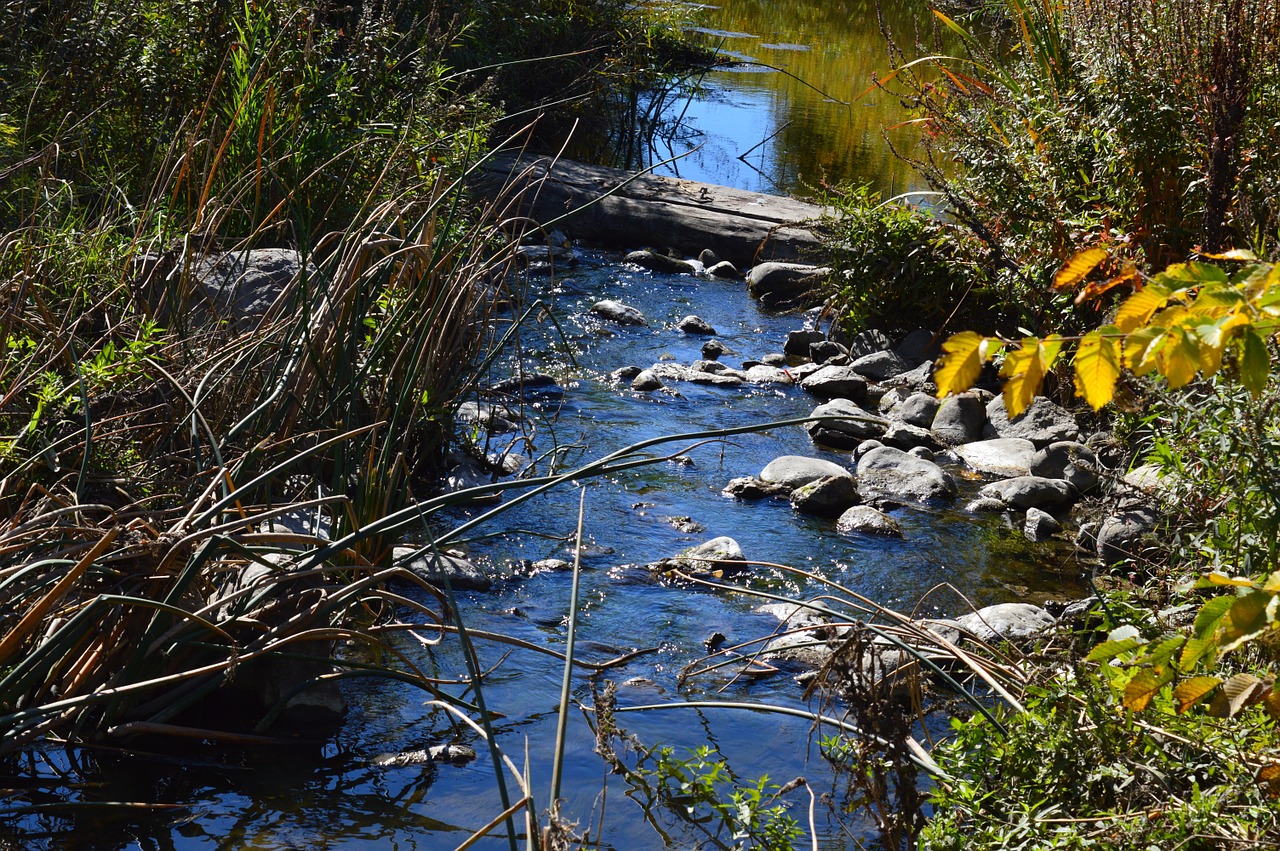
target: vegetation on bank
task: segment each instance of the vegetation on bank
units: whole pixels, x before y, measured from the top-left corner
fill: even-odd
[[[1042,392],[1102,408],[1138,463],[1156,463],[1162,474],[1157,498],[1167,516],[1157,545],[1121,564],[1092,568],[1102,599],[1093,616],[1031,658],[1033,674],[1015,704],[954,722],[955,737],[933,753],[950,778],[934,787],[931,817],[916,840],[926,848],[1124,847],[1249,848],[1280,842],[1280,750],[1277,746],[1280,571],[1280,491],[1277,360],[1280,154],[1275,148],[1280,116],[1280,5],[1267,0],[1162,3],[953,2],[931,15],[933,29],[961,45],[911,63],[891,44],[897,63],[878,83],[915,106],[925,145],[915,164],[949,214],[943,221],[916,207],[854,191],[844,197],[846,216],[833,223],[841,320],[855,328],[908,316],[946,340],[937,382],[942,395],[993,378],[1013,412]]]

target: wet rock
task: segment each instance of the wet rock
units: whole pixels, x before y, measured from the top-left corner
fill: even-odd
[[[981,640],[989,642],[998,639],[1013,641],[1025,640],[1042,634],[1052,628],[1057,621],[1042,607],[1024,603],[1004,603],[986,607],[975,612],[958,617],[956,621],[960,626]]]
[[[884,444],[907,450],[915,448],[940,449],[941,445],[928,429],[902,422],[891,421],[880,439]]]
[[[528,373],[515,376],[493,384],[490,389],[495,394],[523,397],[535,397],[562,396],[564,391],[554,376],[544,373]]]
[[[448,492],[457,492],[482,487],[493,484],[494,478],[491,472],[487,470],[477,461],[471,458],[467,458],[451,469],[445,479],[445,487]],[[479,502],[496,502],[501,500],[501,492],[476,497],[472,496],[473,500]]]
[[[767,482],[760,478],[747,476],[734,478],[725,487],[721,492],[724,496],[751,501],[773,496],[788,496],[792,489],[789,485],[773,482]]]
[[[850,366],[828,365],[820,368],[801,380],[801,387],[808,392],[820,398],[832,399],[839,398],[857,401],[865,400],[867,391],[867,380]]]
[[[860,491],[866,501],[885,498],[927,501],[952,499],[959,493],[953,478],[936,464],[913,456],[897,448],[885,446],[869,451],[858,460],[857,473]]]
[[[1085,445],[1077,442],[1062,441],[1051,444],[1038,452],[1031,461],[1029,471],[1033,475],[1066,480],[1077,492],[1083,493],[1092,489],[1097,483],[1097,460],[1092,450]]]
[[[836,527],[838,531],[845,533],[858,533],[888,537],[903,538],[903,533],[899,524],[883,512],[867,505],[855,505],[842,513],[837,521]]]
[[[837,342],[829,340],[820,340],[810,344],[809,356],[816,363],[824,364],[838,357],[847,357],[848,353],[846,349]]]
[[[698,256],[698,260],[704,265],[702,266],[709,268],[722,260],[714,250],[708,248],[701,251]]]
[[[826,460],[801,456],[788,455],[773,459],[762,471],[759,478],[768,483],[787,486],[791,490],[804,486],[821,478],[830,476],[852,478],[852,473],[839,465]]]
[[[926,429],[930,428],[941,405],[941,401],[931,394],[925,393],[914,393],[906,398],[897,412],[897,417],[904,423]]]
[[[905,361],[913,366],[932,361],[940,352],[940,340],[931,332],[920,328],[908,334],[898,345],[894,350],[897,355]]]
[[[1104,519],[1097,531],[1096,552],[1105,564],[1112,564],[1138,556],[1149,543],[1149,538],[1159,525],[1161,517],[1157,510],[1148,506],[1134,506]]]
[[[678,329],[687,334],[714,336],[717,332],[711,325],[701,318],[695,315],[689,315],[682,318],[677,324]]]
[[[700,571],[737,571],[746,567],[744,554],[738,542],[728,536],[721,536],[688,549],[676,556],[672,561],[687,570]]]
[[[1024,535],[1029,541],[1040,542],[1048,540],[1062,530],[1062,525],[1051,515],[1038,508],[1033,507],[1027,509],[1023,530]]]
[[[721,341],[717,340],[709,340],[702,345],[701,349],[702,357],[710,359],[716,359],[726,354],[731,353],[731,349]]]
[[[418,551],[411,547],[396,547],[393,551],[393,558],[396,563],[404,567],[431,584],[443,588],[446,583],[456,590],[465,590],[488,591],[493,583],[484,570],[468,559],[435,551],[415,555]]]
[[[788,385],[793,383],[792,377],[785,369],[761,364],[750,367],[743,375],[743,379],[748,383],[755,384],[779,384]]]
[[[530,565],[533,572],[564,572],[573,570],[573,564],[567,560],[556,558],[548,558],[535,561]]]
[[[784,354],[802,357],[808,357],[811,344],[827,339],[822,331],[807,329],[803,329],[790,332],[784,344]]]
[[[977,395],[972,393],[963,393],[943,399],[931,425],[931,430],[942,443],[953,446],[969,443],[981,439],[986,421],[986,411],[985,406]]]
[[[455,416],[459,422],[478,425],[492,433],[512,432],[518,429],[519,414],[503,405],[480,402],[463,402],[458,408]]]
[[[616,383],[628,382],[640,375],[642,371],[641,368],[634,366],[626,366],[613,371],[609,375],[610,380]]]
[[[696,272],[696,267],[687,261],[679,259],[648,249],[644,249],[628,253],[625,258],[625,262],[631,263],[652,271],[671,274],[692,273]]]
[[[1020,476],[985,485],[979,493],[979,498],[995,498],[1011,508],[1025,510],[1033,507],[1040,508],[1060,508],[1068,506],[1074,501],[1074,495],[1070,487],[1065,481],[1049,479],[1035,476]]]
[[[421,750],[382,754],[371,760],[374,766],[384,768],[394,768],[445,763],[455,765],[463,765],[476,759],[476,753],[474,749],[464,744],[453,743],[432,746]]]
[[[795,263],[768,262],[755,265],[747,274],[749,294],[768,306],[780,306],[798,303],[819,287],[823,278],[832,273],[830,268]]]
[[[516,249],[515,258],[518,264],[536,270],[542,267],[555,268],[571,267],[577,264],[579,259],[576,252],[570,247],[554,245],[522,245]]]
[[[847,475],[825,476],[793,490],[790,495],[790,503],[795,510],[808,514],[833,517],[838,516],[848,508],[859,502],[859,496],[852,477]]]
[[[630,381],[630,388],[638,392],[648,392],[662,389],[665,385],[657,376],[653,370],[642,370]]]
[[[1004,513],[1007,509],[1007,505],[1002,501],[994,497],[981,497],[972,501],[965,506],[965,511],[969,513]]]
[[[1031,465],[1038,453],[1033,442],[1020,438],[997,438],[989,440],[977,441],[953,447],[955,454],[971,469],[977,472],[995,476],[1012,477],[1026,476],[1031,474]]]
[[[839,417],[840,419],[826,420],[811,422],[807,427],[811,438],[817,443],[839,449],[851,449],[867,439],[880,437],[888,426],[888,421],[859,407],[849,399],[837,398],[816,407],[811,415],[815,417]]]
[[[736,279],[741,277],[741,273],[737,267],[732,263],[728,261],[721,261],[706,267],[706,273],[709,277],[727,279]]]
[[[688,516],[683,515],[666,517],[667,522],[680,532],[687,534],[699,534],[706,531],[705,526]]]
[[[909,372],[911,367],[893,352],[889,351],[881,351],[862,356],[852,361],[850,368],[855,372],[867,378],[878,381],[888,379]]]
[[[1009,420],[1002,395],[996,396],[986,407],[988,423],[983,435],[990,437],[1015,437],[1027,439],[1040,448],[1059,441],[1074,441],[1079,435],[1079,429],[1073,417],[1064,409],[1043,397],[1037,397],[1023,413],[1013,420]]]
[[[637,309],[614,300],[606,299],[593,304],[590,311],[603,318],[623,325],[640,326],[647,325],[647,321],[643,313]]]
[[[781,353],[769,353],[762,356],[761,360],[765,365],[783,367],[787,367],[787,359],[785,355]]]

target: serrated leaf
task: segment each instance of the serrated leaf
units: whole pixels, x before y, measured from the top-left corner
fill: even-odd
[[[1076,394],[1084,399],[1096,411],[1111,401],[1120,372],[1120,340],[1113,325],[1088,333],[1081,341],[1074,360]]]
[[[1225,618],[1237,598],[1233,596],[1220,596],[1206,602],[1197,614],[1193,627],[1195,636],[1201,638],[1212,638],[1218,627]]]
[[[1097,297],[1118,286],[1139,280],[1136,269],[1130,267],[1120,274],[1104,281],[1090,282],[1078,292],[1074,300],[1077,305]]]
[[[937,395],[939,399],[969,389],[980,375],[982,367],[991,356],[990,345],[993,340],[971,331],[966,331],[952,336],[941,345],[944,353],[940,364],[933,375],[938,388]]]
[[[1179,291],[1196,286],[1213,283],[1226,283],[1229,279],[1227,273],[1219,267],[1194,261],[1172,264],[1155,276],[1155,280],[1163,283],[1167,282],[1176,284]]]
[[[1131,636],[1123,639],[1106,641],[1100,644],[1091,651],[1086,658],[1087,661],[1096,662],[1104,662],[1131,650],[1143,644],[1140,638]]]
[[[1007,354],[999,375],[1006,379],[1002,392],[1010,419],[1017,417],[1031,405],[1039,391],[1046,375],[1061,350],[1062,338],[1054,335],[1044,341],[1031,337],[1024,338],[1019,349]]]
[[[1109,253],[1106,249],[1095,247],[1079,252],[1069,259],[1055,275],[1053,283],[1053,288],[1060,291],[1072,287],[1081,281],[1101,263],[1109,257]]]
[[[1192,706],[1201,700],[1221,684],[1222,680],[1216,677],[1197,677],[1184,681],[1173,689],[1173,696],[1178,714],[1183,714]]]
[[[1214,698],[1209,710],[1210,714],[1216,717],[1230,718],[1235,716],[1243,709],[1262,700],[1267,688],[1265,684],[1255,676],[1247,673],[1238,673],[1225,682]]]
[[[1146,709],[1159,689],[1160,683],[1154,672],[1147,670],[1141,670],[1125,685],[1122,702],[1125,707],[1135,712],[1140,712]]]
[[[1253,328],[1246,328],[1242,333],[1239,360],[1241,382],[1255,399],[1261,395],[1266,386],[1270,368],[1270,359],[1265,342]]]
[[[1156,368],[1159,351],[1168,339],[1164,329],[1147,327],[1136,330],[1128,334],[1124,341],[1123,352],[1124,363],[1135,375],[1142,376],[1150,373]]]
[[[1168,300],[1169,292],[1165,288],[1150,284],[1127,298],[1118,310],[1114,324],[1121,332],[1128,333],[1147,323],[1155,312],[1164,307]]]
[[[1256,637],[1268,629],[1275,622],[1275,611],[1280,597],[1260,590],[1236,598],[1228,611],[1222,636],[1222,652],[1233,650],[1241,644]]]
[[[1181,327],[1170,329],[1168,341],[1161,351],[1159,357],[1162,373],[1172,388],[1180,388],[1192,381],[1200,368],[1200,352],[1197,339]]]
[[[1185,672],[1191,670],[1203,659],[1207,656],[1211,660],[1217,654],[1213,652],[1217,645],[1216,639],[1206,637],[1193,637],[1187,639],[1178,662],[1179,669]]]
[[[1148,649],[1146,660],[1158,673],[1163,671],[1164,667],[1182,647],[1186,640],[1183,636],[1173,636]]]
[[[1280,797],[1280,764],[1271,763],[1260,768],[1255,778],[1257,783],[1267,787],[1268,794],[1272,797]]]

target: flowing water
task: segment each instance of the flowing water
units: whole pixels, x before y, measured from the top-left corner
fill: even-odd
[[[911,506],[893,512],[906,533],[903,541],[837,534],[831,521],[796,514],[784,500],[743,503],[719,495],[728,479],[756,473],[778,454],[806,454],[848,464],[848,455],[816,449],[802,428],[790,425],[694,448],[677,443],[654,454],[685,450],[683,457],[597,480],[587,480],[578,655],[597,662],[638,648],[653,650],[593,680],[618,682],[621,706],[707,699],[805,708],[791,670],[758,680],[713,674],[677,684],[680,669],[703,655],[702,642],[718,632],[731,644],[771,633],[777,620],[753,611],[759,600],[666,582],[637,567],[721,534],[737,539],[749,559],[792,565],[829,577],[883,604],[940,615],[963,610],[955,593],[923,594],[948,582],[976,604],[1070,596],[1077,590],[1068,554],[1049,546],[1030,546],[988,514],[976,517],[952,508]],[[375,767],[374,756],[451,741],[456,732],[447,715],[423,707],[423,694],[395,683],[354,680],[347,687],[351,710],[339,734],[321,744],[271,754],[199,750],[189,754],[45,750],[9,782],[35,783],[37,799],[87,802],[78,810],[51,809],[0,822],[0,849],[432,849],[453,847],[502,811],[490,757],[474,734],[460,734],[480,755],[466,766]],[[615,255],[585,253],[579,266],[538,288],[552,290],[564,337],[547,325],[526,334],[522,345],[534,368],[555,373],[567,389],[561,401],[527,421],[528,452],[535,457],[560,448],[567,462],[590,459],[660,435],[767,422],[807,415],[816,402],[796,387],[719,388],[679,384],[677,393],[638,394],[607,381],[610,370],[669,359],[686,365],[699,358],[702,339],[675,331],[674,322],[690,312],[704,317],[733,351],[729,365],[777,351],[800,318],[762,312],[738,282],[653,274],[621,265]],[[886,195],[917,188],[910,175],[885,149],[879,127],[902,118],[857,95],[885,60],[870,4],[733,0],[698,21],[732,49],[789,70],[826,94],[820,95],[779,72],[748,68],[707,79],[687,115],[711,143],[679,164],[684,175],[757,189],[791,188],[820,176],[873,180]],[[648,745],[716,746],[744,781],[766,774],[779,784],[804,775],[820,795],[835,783],[806,721],[758,712],[679,709],[618,715],[619,723]],[[528,771],[541,806],[547,801],[562,666],[548,657],[478,641],[481,666],[494,668],[483,689],[501,749]],[[620,778],[608,775],[579,710],[569,716],[563,812],[609,849],[660,848],[663,842]],[[467,628],[500,632],[550,649],[565,646],[571,575],[517,569],[490,594],[462,595]],[[523,505],[479,532],[493,537],[470,543],[471,554],[508,573],[521,559],[570,558],[580,491],[567,486]],[[835,850],[875,837],[870,823],[818,809],[819,847]],[[466,678],[466,664],[454,641],[429,651],[406,639],[401,649],[438,676]],[[587,308],[600,298],[615,298],[644,310],[650,325],[626,329],[598,321]],[[736,583],[773,593],[802,595],[815,589],[778,570],[760,566]],[[145,814],[91,806],[94,801],[144,801],[183,807]],[[592,678],[580,673],[573,682],[573,699],[590,706]],[[802,789],[789,797],[802,824],[808,797]],[[696,836],[674,831],[674,847],[694,847]],[[736,155],[766,136],[770,141],[742,161]],[[508,848],[500,835],[477,843],[480,848]],[[963,479],[960,505],[979,483]]]

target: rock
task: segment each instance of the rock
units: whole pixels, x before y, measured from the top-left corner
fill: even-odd
[[[985,485],[979,493],[979,498],[993,498],[1016,510],[1025,510],[1029,508],[1058,508],[1069,506],[1075,499],[1070,487],[1065,481],[1049,479],[1035,476],[1020,476]]]
[[[441,744],[421,750],[382,754],[373,759],[372,764],[377,767],[390,768],[446,763],[456,765],[463,765],[476,759],[476,752],[471,747],[461,744]]]
[[[916,448],[942,449],[941,445],[928,429],[902,422],[891,421],[880,439],[884,444],[908,450]]]
[[[935,461],[936,457],[934,451],[924,446],[914,446],[907,450],[909,454],[915,457],[930,461]]]
[[[686,569],[695,571],[740,570],[745,568],[745,557],[739,544],[733,538],[721,536],[685,550],[673,559],[675,563]]]
[[[800,382],[803,389],[816,396],[827,399],[842,398],[856,402],[866,400],[867,380],[850,366],[828,365],[819,368]]]
[[[940,353],[940,338],[931,332],[923,329],[918,329],[909,333],[898,345],[894,350],[896,354],[906,362],[914,366],[931,361]]]
[[[954,447],[954,452],[969,468],[981,473],[1009,478],[1031,475],[1031,465],[1038,453],[1033,442],[1020,438],[997,438],[958,445]]]
[[[708,248],[701,251],[698,256],[698,260],[702,263],[704,267],[709,268],[722,261],[716,252]]]
[[[1105,518],[1097,530],[1096,545],[1097,554],[1105,564],[1112,564],[1138,556],[1144,548],[1147,538],[1155,531],[1161,520],[1160,514],[1154,508],[1147,506],[1136,506]]]
[[[855,461],[859,459],[864,455],[873,450],[881,447],[885,445],[882,441],[875,439],[869,439],[863,441],[856,446],[853,451],[852,456]]]
[[[914,393],[906,398],[897,412],[897,416],[902,422],[929,430],[941,405],[941,401],[931,394],[925,393]]]
[[[888,336],[878,329],[869,329],[861,332],[852,339],[846,346],[851,357],[858,358],[892,349],[892,342]]]
[[[888,426],[887,421],[859,407],[848,399],[837,398],[816,407],[810,415],[816,417],[840,417],[841,419],[814,421],[807,426],[810,436],[815,442],[839,449],[850,449],[867,439],[880,437]]]
[[[657,378],[663,381],[682,381],[698,384],[729,387],[738,387],[744,382],[735,372],[727,367],[723,367],[725,374],[719,374],[715,372],[706,372],[668,362],[660,362],[652,366],[650,370]]]
[[[759,478],[767,483],[787,486],[791,490],[801,487],[824,477],[830,476],[852,478],[852,473],[844,467],[826,460],[801,456],[788,455],[774,459],[762,471]]]
[[[536,270],[542,267],[567,267],[576,265],[578,261],[578,255],[570,247],[551,245],[522,245],[515,250],[515,260],[521,265]]]
[[[760,360],[766,365],[781,367],[787,367],[787,359],[785,355],[781,353],[767,353]]]
[[[1159,499],[1168,499],[1174,497],[1174,490],[1170,478],[1159,465],[1147,464],[1132,469],[1124,476],[1123,481],[1125,485],[1145,495]]]
[[[625,262],[634,264],[651,271],[674,274],[686,273],[691,274],[696,272],[696,267],[687,261],[679,259],[647,249],[629,252],[625,258]]]
[[[1035,507],[1027,508],[1023,531],[1027,540],[1034,542],[1041,542],[1047,540],[1062,530],[1062,525],[1051,515]]]
[[[810,361],[807,361],[796,366],[788,367],[788,371],[792,376],[794,381],[801,382],[824,368],[822,365],[816,364]]]
[[[952,499],[959,493],[954,480],[936,464],[910,455],[900,449],[884,446],[868,452],[858,460],[857,472],[860,491],[866,501],[883,498],[898,499],[911,499],[923,501]]]
[[[678,329],[689,334],[713,336],[718,332],[706,321],[695,315],[689,315],[682,318],[677,324]]]
[[[892,418],[897,416],[900,411],[905,400],[910,394],[902,389],[898,388],[892,388],[886,390],[877,403],[878,409],[881,413]]]
[[[219,317],[229,318],[241,327],[265,315],[290,284],[299,277],[303,267],[300,252],[291,249],[269,248],[197,256],[191,263],[191,279],[201,287]],[[309,274],[315,275],[314,267],[307,266]]]
[[[768,306],[777,306],[795,304],[817,288],[822,279],[832,273],[830,268],[796,263],[766,262],[754,266],[747,275],[749,294]]]
[[[1004,603],[983,608],[975,612],[955,618],[957,623],[980,640],[989,642],[995,639],[1018,641],[1035,637],[1052,628],[1057,621],[1042,607],[1024,603]]]
[[[731,349],[721,341],[717,340],[709,340],[702,345],[701,350],[703,358],[716,359],[725,354],[731,353]]]
[[[732,375],[741,379],[742,374],[725,364],[713,359],[696,361],[689,366],[690,370],[718,375]]]
[[[458,406],[455,416],[459,422],[478,425],[493,433],[498,433],[514,431],[518,429],[519,414],[503,405],[480,402],[465,402]]]
[[[1012,421],[1007,417],[1003,396],[996,396],[986,407],[988,423],[983,435],[990,437],[1015,437],[1027,439],[1040,448],[1059,441],[1074,441],[1079,435],[1079,429],[1073,417],[1065,410],[1044,397],[1037,397],[1028,409]]]
[[[992,497],[981,497],[972,501],[965,506],[966,513],[1001,513],[1007,510],[1006,504],[999,499]]]
[[[434,551],[430,551],[415,555],[419,551],[412,547],[395,547],[393,551],[394,561],[433,585],[443,587],[446,582],[455,590],[465,591],[469,590],[488,591],[492,585],[490,577],[478,566],[467,559]]]
[[[848,353],[846,349],[838,343],[830,340],[820,340],[810,344],[809,356],[816,363],[824,364],[838,357],[847,357]]]
[[[891,378],[910,371],[911,367],[893,352],[889,351],[870,353],[852,361],[849,368],[855,372],[870,379],[879,381]]]
[[[932,364],[925,363],[918,366],[885,379],[883,383],[887,387],[900,387],[911,391],[932,394],[936,394],[937,387],[932,377]]]
[[[609,375],[610,380],[616,383],[628,382],[640,375],[642,371],[639,367],[633,366],[626,366],[613,371]]]
[[[1087,492],[1097,484],[1097,460],[1092,450],[1085,445],[1077,442],[1062,441],[1053,443],[1042,449],[1033,457],[1029,466],[1030,474],[1048,478],[1063,479],[1080,493]]]
[[[760,478],[747,476],[749,477],[738,477],[731,480],[721,492],[725,496],[750,501],[773,496],[786,496],[791,492],[792,488],[786,484],[767,482]]]
[[[613,321],[623,325],[642,326],[647,325],[647,321],[642,312],[635,308],[613,300],[606,299],[596,303],[589,309],[595,314],[607,320]]]
[[[822,668],[831,657],[833,650],[828,641],[817,634],[818,628],[783,634],[769,640],[761,651],[760,658],[764,660],[775,661],[779,660],[791,662],[810,668]]]
[[[785,354],[802,357],[808,357],[811,345],[826,339],[825,334],[820,331],[809,329],[791,331],[785,341],[783,350]]]
[[[790,495],[790,502],[793,508],[800,512],[820,516],[837,516],[860,501],[852,476],[846,475],[825,476],[793,490]]]
[[[750,367],[743,375],[743,379],[748,383],[755,384],[779,384],[788,385],[793,383],[792,377],[787,370],[774,366],[761,364]]]
[[[726,260],[711,265],[706,268],[706,273],[709,277],[729,279],[736,279],[741,277],[741,273],[734,264]]]
[[[870,506],[862,505],[855,505],[842,513],[837,521],[836,527],[838,531],[846,533],[854,532],[880,536],[902,538],[903,533],[900,525],[886,514]]]
[[[950,396],[942,402],[931,425],[931,429],[936,437],[946,445],[955,446],[981,440],[986,422],[986,409],[980,398],[975,393],[968,392]]]
[[[489,389],[496,394],[522,397],[533,396],[562,396],[564,391],[554,376],[543,373],[529,373],[515,376],[493,384]]]
[[[663,383],[652,370],[642,370],[630,381],[630,388],[638,392],[648,392],[662,389],[665,385]]]
[[[533,562],[531,566],[532,571],[537,572],[563,572],[570,571],[574,568],[572,563],[563,559],[555,558],[547,558],[539,560]]]
[[[492,485],[494,481],[492,474],[482,467],[480,463],[470,457],[450,470],[446,477],[445,482],[447,492],[455,492]],[[471,497],[475,502],[497,502],[501,500],[501,492]]]

